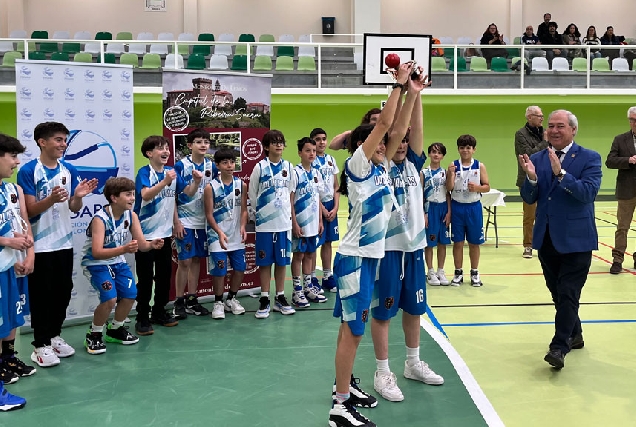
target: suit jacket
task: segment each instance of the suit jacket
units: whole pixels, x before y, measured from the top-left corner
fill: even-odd
[[[624,200],[630,199],[636,197],[636,165],[629,163],[629,157],[636,155],[636,149],[634,145],[634,139],[631,131],[615,137],[605,163],[608,168],[613,169],[618,169],[618,174],[616,180],[616,185],[615,194],[617,199]]]
[[[518,160],[518,156],[524,154],[531,155],[547,147],[549,142],[543,140],[543,129],[541,128],[540,133],[541,137],[539,137],[528,129],[527,125],[519,129],[515,134],[515,156]],[[518,168],[518,172],[516,184],[517,187],[521,187],[525,180],[526,175],[519,163],[517,161]]]
[[[542,247],[545,234],[548,227],[551,239],[556,250],[560,253],[585,252],[598,249],[598,236],[595,222],[594,201],[600,188],[602,174],[600,154],[573,143],[562,162],[562,168],[567,172],[560,182],[553,174],[547,148],[531,156],[531,160],[535,167],[537,178],[536,185],[531,184],[527,178],[521,188],[521,195],[524,201],[529,204],[537,202],[536,217],[533,232],[533,248],[538,249]]]

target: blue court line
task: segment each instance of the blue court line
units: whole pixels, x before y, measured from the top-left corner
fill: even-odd
[[[469,323],[455,323],[441,324],[442,327],[471,327],[494,326],[524,325],[553,325],[555,321],[520,321],[518,322],[491,322]],[[606,319],[604,320],[582,320],[581,323],[588,324],[620,323],[636,323],[636,319]]]

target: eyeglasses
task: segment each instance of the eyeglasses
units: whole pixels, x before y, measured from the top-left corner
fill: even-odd
[[[275,140],[277,141],[272,141],[271,140],[270,145],[285,146],[285,141],[283,140]]]
[[[535,114],[531,114],[531,116],[537,117],[543,119],[544,117],[544,115]]]
[[[636,123],[636,118],[629,118],[629,122],[632,123]]]

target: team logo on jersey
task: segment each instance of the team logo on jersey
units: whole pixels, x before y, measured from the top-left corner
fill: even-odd
[[[205,176],[208,177],[212,176],[211,175],[211,171],[210,170],[206,170],[205,172]]]
[[[328,161],[328,164],[330,167],[334,165],[333,164],[331,161]]]
[[[391,308],[394,304],[394,299],[393,297],[389,297],[385,299],[384,305],[387,310],[391,309]]]
[[[365,309],[361,314],[361,319],[363,323],[366,323],[368,319],[368,309]]]
[[[104,291],[110,291],[112,289],[112,285],[111,282],[107,281],[106,281],[102,283],[101,286]]]
[[[314,182],[317,183],[318,183],[318,179],[316,175],[315,177],[313,177]]]
[[[240,195],[240,191],[239,189],[235,189],[235,196],[239,196]]]
[[[436,236],[434,235],[430,235],[429,238],[430,241],[433,242],[436,240]]]
[[[288,176],[287,170],[283,170],[281,174],[282,174],[283,177],[287,177],[287,174]]]
[[[17,195],[18,194],[11,194],[10,199],[12,204],[13,203],[17,203],[18,198]]]
[[[266,255],[265,251],[263,250],[259,250],[259,257],[260,259],[264,259]]]
[[[217,263],[217,267],[219,270],[223,270],[225,268],[225,264],[224,260],[218,260]]]
[[[67,180],[65,176],[64,175],[61,179],[61,181],[62,185],[66,185],[66,182]]]
[[[192,246],[192,244],[190,243],[186,243],[185,248],[185,250],[189,252],[191,250]]]
[[[129,224],[128,220],[125,220],[124,223],[124,228],[128,228],[129,226]]]
[[[307,243],[306,238],[302,237],[301,239],[301,243],[302,245],[306,245]]]

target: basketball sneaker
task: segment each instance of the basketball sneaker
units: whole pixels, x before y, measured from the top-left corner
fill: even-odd
[[[255,312],[255,317],[259,319],[264,319],[269,317],[270,313],[270,301],[268,297],[267,297],[262,296],[259,300],[259,309]]]
[[[10,394],[4,387],[3,383],[0,381],[0,411],[4,412],[23,408],[26,404],[26,400],[24,398]]]
[[[292,315],[296,312],[291,306],[286,299],[285,295],[277,295],[275,298],[275,302],[273,310],[279,312],[283,315]]]
[[[292,295],[292,304],[298,308],[306,308],[310,307],[310,303],[308,302],[304,292],[302,286],[294,286],[294,291]]]
[[[412,366],[407,365],[409,364],[405,360],[404,376],[405,378],[420,381],[430,385],[442,385],[444,381],[443,377],[435,373],[424,361],[420,361]]]
[[[20,377],[30,376],[36,373],[36,369],[32,366],[26,365],[23,361],[16,357],[17,352],[10,356],[6,356],[2,358],[2,364],[0,366],[11,372],[12,372]]]
[[[150,335],[154,334],[154,329],[152,325],[148,319],[140,319],[138,318],[135,324],[135,331],[137,335],[144,336]]]
[[[183,297],[181,298],[177,298],[174,303],[173,310],[173,315],[176,320],[183,320],[187,319],[187,314],[185,298]]]
[[[103,341],[103,334],[100,332],[93,332],[89,329],[87,333],[85,338],[84,345],[88,353],[93,355],[102,354],[106,352],[106,347]]]
[[[404,398],[403,394],[398,386],[395,374],[391,372],[380,371],[376,370],[374,377],[374,388],[381,396],[387,400],[395,402],[403,401]]]
[[[139,342],[139,338],[128,331],[128,327],[123,325],[117,328],[113,328],[113,324],[108,324],[105,337],[106,342],[123,344],[124,345],[130,345],[135,344]]]
[[[463,270],[461,269],[455,269],[454,277],[453,278],[450,284],[452,286],[460,286],[463,282]]]
[[[213,306],[213,309],[211,314],[211,318],[216,319],[225,319],[225,314],[224,303],[221,301],[216,301]]]
[[[439,279],[441,285],[443,286],[447,286],[451,283],[450,282],[446,276],[445,273],[444,269],[438,269],[436,274]]]
[[[51,338],[51,346],[53,350],[59,358],[64,358],[69,357],[75,354],[74,348],[69,345],[60,335],[55,337]]]
[[[0,381],[5,384],[13,384],[18,381],[20,377],[15,373],[11,371],[3,366],[0,366]]]
[[[434,269],[429,269],[426,280],[429,285],[434,286],[438,286],[441,284],[439,278],[436,273]]]
[[[210,314],[210,311],[199,303],[197,297],[194,295],[189,295],[186,300],[186,305],[185,310],[187,314],[193,314],[197,316],[206,316]]]
[[[332,407],[329,413],[329,427],[376,427],[376,425],[357,411],[350,401],[351,399],[338,404],[334,399]]]
[[[329,276],[328,278],[323,278],[322,281],[322,287],[325,291],[332,292],[337,292],[337,285],[335,280],[333,276]]]
[[[241,304],[236,297],[230,299],[226,299],[224,306],[225,307],[225,311],[230,312],[235,315],[242,315],[245,313],[245,309]]]
[[[303,291],[306,298],[309,302],[318,303],[323,303],[329,299],[320,293],[321,289],[319,285],[318,287],[312,285],[307,287]]]
[[[32,361],[36,363],[41,367],[49,367],[61,364],[60,363],[60,360],[51,346],[36,347],[30,357]]]
[[[350,399],[349,397],[348,402],[357,407],[370,408],[376,407],[378,403],[376,398],[363,391],[359,386],[360,380],[352,375],[349,387]],[[336,394],[336,387],[335,382],[332,389],[332,399],[335,400]]]
[[[474,287],[480,287],[484,285],[480,279],[480,278],[478,270],[474,269],[471,269],[470,273],[471,277],[471,285]]]

